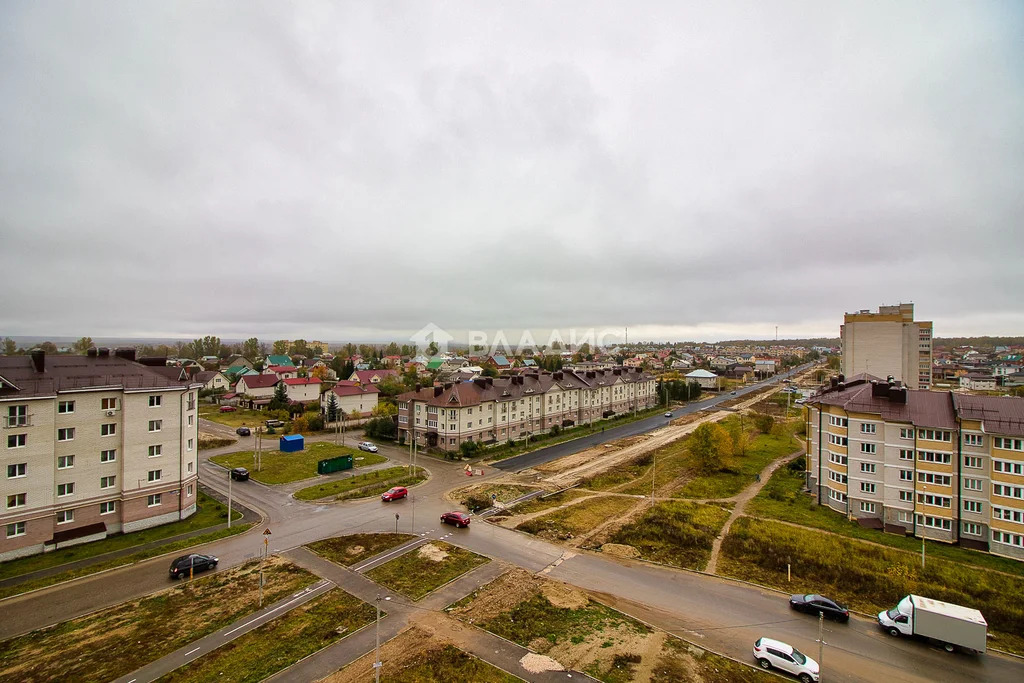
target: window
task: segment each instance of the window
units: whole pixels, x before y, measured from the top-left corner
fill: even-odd
[[[862,453],[871,454],[876,454],[877,445],[873,443],[860,443],[860,449]]]
[[[918,481],[921,482],[943,486],[951,486],[951,477],[948,475],[937,474],[929,472],[919,471],[918,474]]]
[[[981,501],[965,500],[963,502],[963,508],[965,512],[978,513],[982,513],[983,509],[983,505]]]
[[[162,477],[162,470],[152,470],[147,472],[147,481],[152,482],[160,481]]]
[[[970,446],[979,447],[983,446],[983,436],[978,434],[963,434],[963,444],[966,446]]]
[[[1011,545],[1019,547],[1024,547],[1024,535],[1018,534],[1014,534],[993,530],[992,533],[992,541],[996,543]]]
[[[16,522],[6,525],[6,537],[11,538],[26,535],[26,522]]]
[[[103,463],[112,462],[116,461],[116,449],[110,449],[101,451],[100,458],[100,462]]]
[[[994,506],[992,508],[992,517],[995,519],[1000,519],[1017,523],[1024,523],[1024,511],[1017,509]]]
[[[982,458],[977,456],[965,456],[963,460],[964,460],[964,466],[971,468],[982,468]]]
[[[102,502],[100,505],[100,515],[115,513],[116,511],[116,502],[112,501]]]
[[[928,429],[918,429],[918,436],[920,439],[924,439],[936,441],[942,441],[951,442],[951,432],[947,431]]]
[[[8,406],[8,415],[4,425],[7,428],[29,426],[29,417],[27,413],[27,405]]]
[[[74,521],[74,510],[63,510],[57,512],[56,517],[56,524],[62,524],[69,523]]]
[[[161,505],[161,494],[152,494],[147,497],[147,507],[153,507]]]
[[[829,452],[829,459],[832,463],[841,465],[846,466],[848,462],[847,456],[835,453]]]
[[[74,482],[70,483],[63,483],[57,485],[57,493],[58,497],[72,495],[74,492]]]
[[[843,484],[847,484],[847,476],[835,472],[829,471],[829,479],[835,482]]]
[[[829,443],[835,445],[846,447],[848,445],[848,441],[847,437],[843,437],[837,436],[833,434],[829,434]]]
[[[1024,440],[1020,439],[1013,439],[998,437],[994,437],[994,447],[1003,449],[1020,451],[1024,451]]]
[[[27,442],[27,434],[15,434],[13,435],[8,435],[7,442],[7,448],[17,448],[26,446]]]
[[[918,451],[918,459],[921,461],[945,464],[950,464],[951,460],[951,455],[947,453],[939,453],[927,451]]]
[[[117,398],[102,398],[101,401],[101,409],[106,411],[109,410],[116,410],[117,405],[116,404]]]
[[[875,503],[860,502],[860,511],[867,513],[875,513]]]
[[[847,418],[830,415],[829,418],[829,423],[831,426],[846,427],[848,426],[848,422]]]
[[[65,456],[59,456],[57,461],[57,465],[58,469],[68,469],[74,467],[74,463],[75,455],[67,455]]]
[[[193,493],[193,484],[192,486],[191,484],[187,486],[187,497],[192,497]]]
[[[190,414],[187,417],[187,422],[188,426],[193,426],[193,422],[194,416]]]
[[[900,428],[900,439],[914,439],[914,428]]]
[[[111,436],[116,434],[116,423],[109,423],[105,424],[101,424],[101,436]]]
[[[158,395],[150,395],[148,401],[149,407],[160,407],[162,400],[162,396]]]
[[[902,460],[914,460],[914,451],[909,449],[901,449],[899,453],[899,458]]]
[[[148,449],[148,457],[156,457],[162,455],[162,445],[151,445]]]
[[[997,472],[1016,475],[1024,475],[1024,462],[1011,461],[994,459],[992,460],[993,471]]]
[[[918,503],[932,506],[949,508],[951,505],[951,497],[939,496],[931,494],[918,494],[917,497]]]
[[[912,523],[912,512],[907,512],[901,511],[897,513],[897,518],[899,522],[906,523]]]
[[[868,434],[876,434],[876,425],[872,423],[871,424],[867,423],[862,423],[860,426],[861,433]]]
[[[967,490],[978,491],[982,491],[982,480],[974,478],[963,478],[963,488]]]
[[[408,422],[408,417],[404,415],[400,415],[398,419],[399,423],[400,423],[404,424]]]
[[[902,481],[913,481],[913,471],[909,470],[901,469],[899,472],[899,479]]]
[[[157,432],[161,431],[162,427],[162,420],[150,420],[148,426],[148,432]]]
[[[7,496],[7,508],[14,508],[26,506],[27,493],[19,493],[17,494],[12,494]]]
[[[75,428],[61,428],[57,430],[57,441],[69,441],[74,439],[75,433]]]
[[[992,483],[992,489],[993,495],[1020,499],[1024,499],[1024,487],[1017,487],[1005,485],[997,483]]]
[[[846,494],[839,492],[829,488],[828,490],[830,499],[841,503],[845,503],[847,498]]]
[[[192,474],[193,470],[193,463],[194,462],[190,461],[187,464],[187,472]]]
[[[7,478],[11,479],[25,477],[27,474],[27,463],[19,463],[15,464],[7,464]]]
[[[59,401],[58,404],[58,414],[65,414],[74,413],[75,407],[75,401]]]
[[[116,477],[112,475],[108,476],[101,477],[100,482],[100,489],[106,489],[113,488],[115,485]]]
[[[190,438],[190,439],[187,440],[187,451],[192,451],[194,448],[194,440]]]
[[[951,530],[952,523],[950,519],[941,518],[929,516],[918,515],[918,524],[926,527],[944,530]]]
[[[964,534],[979,536],[982,535],[982,525],[975,523],[962,523],[962,530]]]
[[[876,491],[876,483],[860,482],[860,488],[861,492],[865,493],[874,494]]]

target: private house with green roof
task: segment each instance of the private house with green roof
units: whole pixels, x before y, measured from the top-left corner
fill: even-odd
[[[426,369],[429,371],[435,371],[440,370],[445,361],[443,358],[438,357],[434,357],[429,360],[426,364]]]
[[[275,366],[290,366],[294,367],[294,364],[290,357],[286,355],[281,355],[269,354],[264,361],[264,367]]]

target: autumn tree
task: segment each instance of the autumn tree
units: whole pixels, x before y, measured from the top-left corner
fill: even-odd
[[[319,365],[310,370],[310,375],[319,379],[324,380],[327,378],[328,372],[328,368],[324,365]]]
[[[251,362],[255,362],[261,355],[261,346],[258,338],[252,337],[245,341],[242,346],[241,355]]]
[[[698,426],[690,436],[688,440],[688,447],[699,473],[710,474],[721,470],[724,464],[724,459],[732,452],[733,448],[731,437],[724,427],[717,423],[706,422]]]
[[[289,348],[289,342],[286,340],[276,340],[273,344],[272,350],[274,355],[284,355],[288,354]]]
[[[41,343],[38,348],[45,352],[49,354],[58,352],[58,347],[54,343],[49,341],[44,341],[46,342]]]
[[[745,455],[745,450],[749,441],[748,434],[741,419],[730,422],[727,430],[732,442],[732,454],[740,456]]]
[[[290,355],[296,355],[309,356],[310,352],[308,348],[307,341],[303,339],[296,339],[291,345],[288,351]]]
[[[72,348],[75,353],[84,354],[88,351],[88,349],[94,346],[93,341],[91,337],[82,337],[72,344]]]
[[[381,402],[371,410],[371,415],[376,418],[379,417],[385,417],[389,418],[398,415],[398,409],[395,404],[388,402]]]
[[[3,355],[15,355],[18,350],[17,344],[10,337],[6,337],[3,341]]]

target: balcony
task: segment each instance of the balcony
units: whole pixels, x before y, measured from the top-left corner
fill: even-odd
[[[27,413],[26,415],[4,416],[4,428],[11,428],[32,427],[32,415]]]

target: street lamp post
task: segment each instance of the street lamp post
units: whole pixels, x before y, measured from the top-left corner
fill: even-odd
[[[228,507],[228,520],[227,525],[229,529],[231,528],[232,514],[232,480],[233,480],[230,469],[228,473],[229,477]]]

